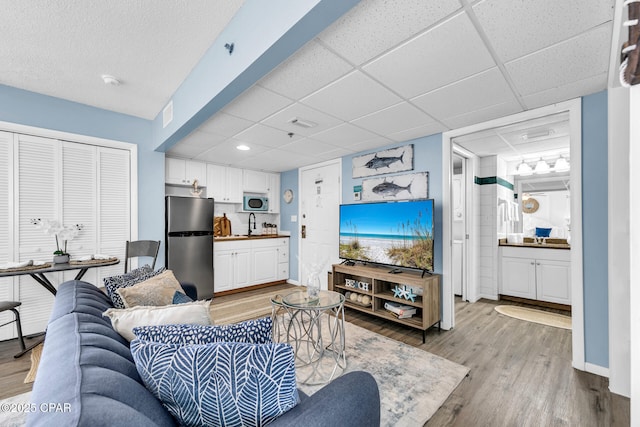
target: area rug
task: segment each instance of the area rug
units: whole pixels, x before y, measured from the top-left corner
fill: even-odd
[[[30,353],[31,367],[24,380],[25,384],[34,382],[36,377],[37,371],[39,364],[43,348],[43,343],[40,344],[33,348]]]
[[[346,322],[345,327],[347,372],[361,370],[371,373],[378,383],[381,399],[381,426],[423,426],[433,415],[468,373],[468,368],[430,353]],[[300,389],[310,395],[324,386],[321,385],[310,386],[299,384]]]
[[[31,391],[5,399],[0,400],[0,408],[3,408],[0,412],[0,426],[5,427],[16,427],[25,425],[26,417],[26,412],[17,410],[20,405],[28,404],[30,400]]]
[[[495,309],[498,313],[518,319],[554,327],[566,329],[571,329],[571,317],[551,312],[512,305],[500,305],[495,307]]]

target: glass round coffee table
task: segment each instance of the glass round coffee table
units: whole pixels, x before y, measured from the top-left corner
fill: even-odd
[[[280,304],[285,311],[283,327],[279,334],[279,341],[291,344],[294,350],[296,359],[296,369],[298,381],[305,384],[324,384],[341,375],[346,367],[344,324],[344,297],[341,293],[330,291],[320,291],[317,297],[310,298],[305,291],[295,291],[282,297]]]

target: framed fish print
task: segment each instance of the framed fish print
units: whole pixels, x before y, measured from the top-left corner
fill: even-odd
[[[428,172],[415,173],[391,176],[387,177],[364,179],[362,185],[362,200],[367,201],[390,201],[399,200],[422,199],[428,198]]]
[[[413,170],[413,144],[412,144],[354,157],[352,161],[353,172],[351,177],[358,178],[383,174],[394,173]]]

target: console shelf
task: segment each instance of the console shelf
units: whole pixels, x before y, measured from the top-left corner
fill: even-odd
[[[440,276],[435,274],[422,277],[419,272],[405,271],[397,274],[391,273],[389,267],[335,264],[332,268],[331,280],[329,284],[330,290],[342,293],[350,292],[370,296],[371,304],[367,306],[349,300],[345,300],[345,307],[366,313],[414,328],[422,330],[424,343],[426,336],[426,330],[437,324],[440,329]],[[417,313],[411,318],[400,319],[384,308],[385,302],[393,302],[417,308]],[[396,285],[404,285],[417,289],[422,289],[422,295],[416,296],[415,301],[395,297],[393,290]],[[363,289],[347,286],[347,280],[368,283],[368,289]]]

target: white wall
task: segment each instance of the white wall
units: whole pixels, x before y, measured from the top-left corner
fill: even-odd
[[[630,283],[630,236],[629,205],[630,186],[629,139],[629,89],[615,88],[608,91],[609,158],[608,171],[609,214],[608,235],[609,266],[608,270],[609,330],[609,387],[612,392],[625,396],[630,396],[630,349],[629,345],[630,331],[629,313]]]
[[[626,307],[630,310],[630,343],[631,421],[632,426],[640,425],[640,309],[640,264],[637,260],[640,260],[640,222],[636,221],[640,216],[640,185],[630,185],[629,210],[630,218],[637,219],[630,223],[630,260],[634,260],[629,269],[630,288],[630,297]],[[630,88],[630,109],[629,113],[630,121],[630,127],[629,143],[630,147],[629,164],[637,167],[629,167],[629,183],[640,183],[640,169],[636,166],[640,164],[640,120],[640,84]]]

